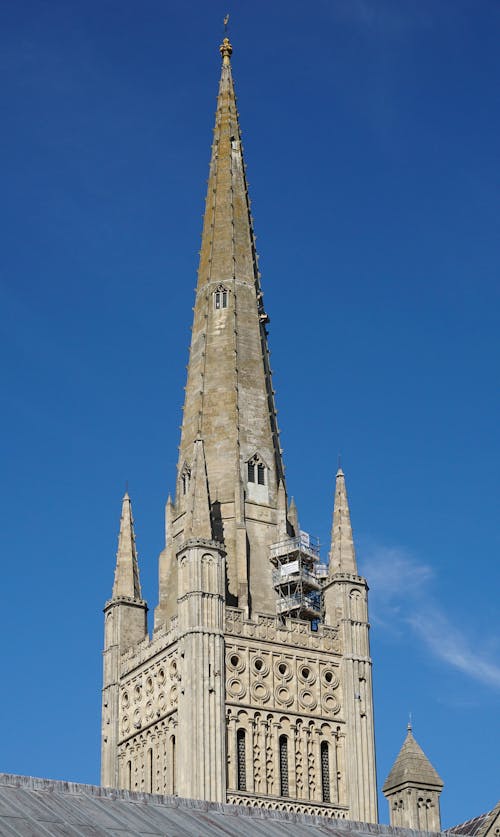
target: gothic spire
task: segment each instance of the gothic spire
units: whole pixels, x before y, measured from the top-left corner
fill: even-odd
[[[343,469],[339,467],[336,477],[336,482],[333,517],[331,536],[331,547],[329,555],[329,570],[331,575],[338,572],[345,572],[357,574],[356,560],[347,494]]]
[[[118,545],[112,598],[125,597],[141,601],[141,591],[133,520],[131,502],[128,492],[123,496]]]
[[[268,318],[264,310],[239,123],[231,66],[232,45],[225,37],[221,46],[222,62],[204,218],[179,457],[179,472],[191,458],[194,440],[203,438],[210,496],[221,502],[232,502],[234,497],[234,470],[228,465],[232,461],[244,475],[245,461],[258,452],[269,470],[269,484],[275,493],[283,472],[269,362],[266,326]]]

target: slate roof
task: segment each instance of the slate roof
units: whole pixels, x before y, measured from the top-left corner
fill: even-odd
[[[500,824],[500,800],[495,807],[489,812],[447,829],[447,834],[458,835],[467,835],[467,837],[481,837],[489,832],[494,823]]]
[[[441,789],[444,784],[439,775],[428,759],[415,739],[409,725],[406,739],[382,788],[384,794],[397,787],[407,783],[420,786],[431,786]]]
[[[4,774],[0,774],[0,835],[12,837],[139,837],[143,835],[150,837],[200,837],[227,837],[232,834],[241,837],[296,837],[328,835],[332,837],[368,837],[375,834],[384,837],[417,837],[426,833],[393,828],[383,825],[367,824],[225,804],[212,803],[108,789],[80,784]]]
[[[457,825],[447,830],[447,833],[462,835],[467,835],[470,837],[474,837],[482,831],[483,827],[492,813],[488,812],[465,822]]]

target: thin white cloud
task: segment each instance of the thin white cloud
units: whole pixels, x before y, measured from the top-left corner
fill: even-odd
[[[364,565],[369,581],[377,596],[386,600],[409,592],[415,594],[428,584],[433,575],[433,569],[428,565],[416,562],[404,549],[394,547],[377,547],[365,556]]]
[[[429,565],[419,562],[404,549],[378,546],[368,548],[364,551],[363,570],[370,584],[373,621],[393,634],[400,635],[409,627],[418,638],[423,641],[434,657],[481,683],[500,689],[500,664],[477,650],[480,646],[474,643],[474,638],[466,634],[464,630],[454,625],[431,591],[434,573]]]
[[[443,612],[433,607],[418,614],[412,614],[407,620],[414,631],[420,636],[434,656],[480,682],[500,688],[500,665],[481,657],[472,646],[470,640],[462,631],[452,624]]]

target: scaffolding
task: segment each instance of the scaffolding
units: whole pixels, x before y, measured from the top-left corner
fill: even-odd
[[[274,568],[272,574],[273,584],[277,594],[277,614],[282,617],[289,616],[312,621],[320,618],[321,612],[322,565],[319,564],[319,543],[317,539],[313,538],[306,532],[300,532],[299,536],[281,541],[270,546],[270,559]]]

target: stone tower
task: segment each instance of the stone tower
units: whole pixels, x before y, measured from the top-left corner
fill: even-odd
[[[367,583],[358,575],[343,471],[337,473],[329,566],[320,564],[317,542],[300,528],[296,505],[288,501],[267,345],[268,318],[264,306],[230,60],[233,48],[226,37],[221,47],[222,64],[206,202],[174,500],[166,501],[166,545],[159,558],[159,596],[151,639],[146,633],[128,496],[123,516],[116,574],[128,578],[106,606],[102,784],[130,789],[377,822],[371,667],[368,636]],[[128,551],[122,545],[122,528],[128,530]]]
[[[441,831],[439,796],[443,787],[443,782],[413,736],[411,724],[409,724],[406,739],[386,780],[382,790],[389,803],[391,825],[406,828],[425,831]]]

